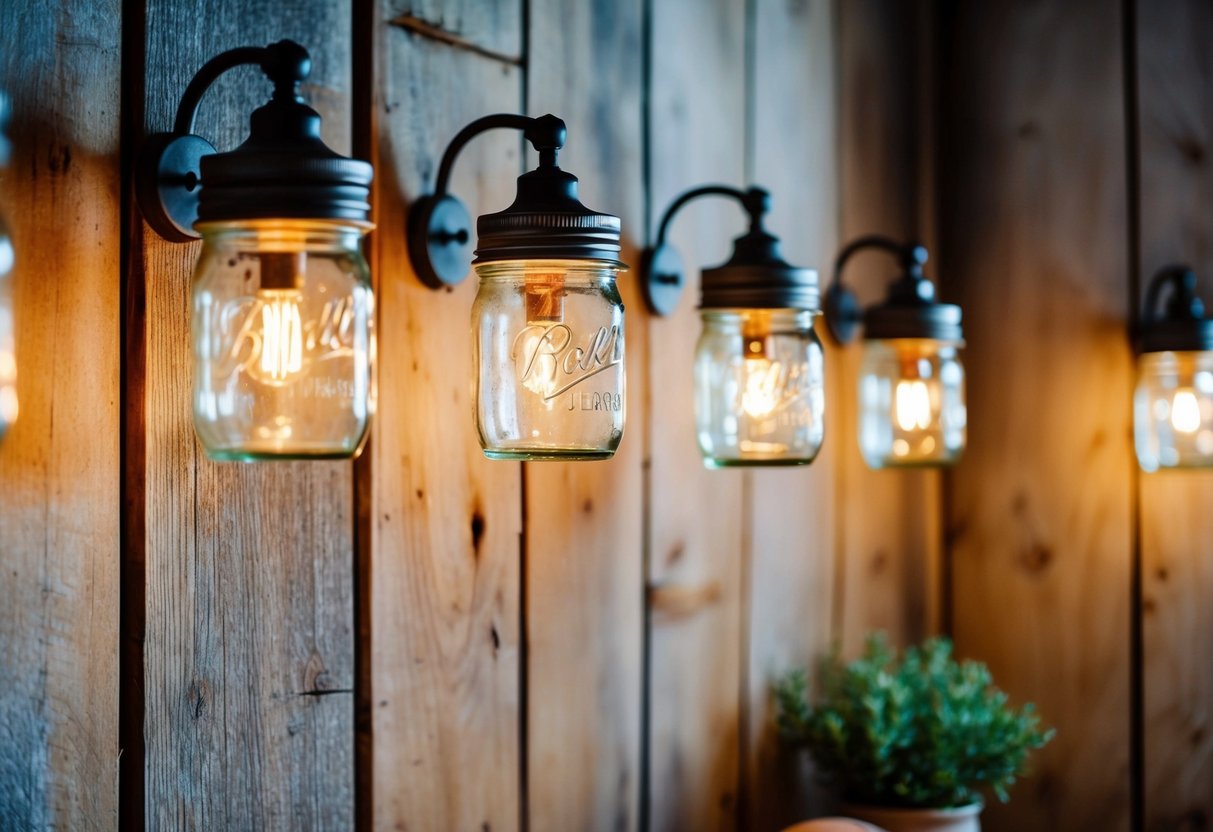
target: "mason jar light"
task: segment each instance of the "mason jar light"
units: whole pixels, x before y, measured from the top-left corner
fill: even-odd
[[[180,103],[174,133],[151,136],[140,158],[137,197],[148,223],[164,238],[181,242],[202,237],[203,245],[192,279],[193,411],[195,430],[209,457],[220,460],[352,458],[362,448],[373,409],[374,306],[368,266],[361,252],[361,237],[372,228],[368,218],[371,165],[334,153],[320,139],[320,116],[298,96],[298,85],[311,71],[307,50],[288,40],[266,47],[233,49],[208,62],[191,81]],[[202,95],[222,72],[243,64],[256,64],[275,85],[272,100],[252,113],[249,138],[232,152],[219,153],[204,139],[193,134],[196,111]]]
[[[651,308],[663,315],[675,309],[685,277],[677,252],[665,240],[675,213],[686,204],[703,196],[723,196],[738,201],[749,214],[750,231],[735,241],[733,256],[724,264],[702,271],[700,313],[703,324],[694,359],[694,402],[699,450],[707,468],[806,465],[817,456],[824,438],[824,355],[812,324],[819,310],[817,272],[789,265],[780,254],[779,241],[763,228],[763,217],[769,209],[770,195],[760,187],[743,190],[712,184],[686,192],[671,204],[660,223],[655,248],[646,253],[644,283]]]
[[[1137,381],[1134,399],[1134,427],[1135,449],[1140,467],[1148,473],[1162,469],[1213,467],[1213,321],[1205,317],[1203,305],[1196,293],[1196,275],[1187,266],[1170,266],[1159,271],[1152,280],[1146,297],[1145,312],[1138,334]]]
[[[447,192],[450,170],[461,147],[484,130],[503,127],[522,130],[539,154],[538,168],[519,177],[516,201],[504,211],[478,217],[474,268],[481,282],[472,311],[473,375],[476,426],[485,455],[492,459],[543,460],[594,460],[611,458],[622,439],[626,410],[624,310],[615,280],[625,265],[619,261],[620,223],[618,217],[589,210],[578,199],[576,177],[558,167],[557,156],[567,137],[564,122],[552,115],[534,118],[503,113],[479,119],[459,133],[448,148],[440,165],[435,193],[420,200],[410,211],[410,254],[419,277],[434,287],[458,283],[468,274],[470,218],[460,202]]]
[[[829,330],[839,344],[850,343],[860,322],[864,330],[863,354],[858,382],[858,437],[861,454],[870,468],[925,467],[950,465],[959,460],[966,442],[965,372],[959,355],[963,342],[960,306],[935,302],[935,286],[923,276],[923,266],[927,260],[927,249],[914,243],[902,244],[877,235],[859,238],[844,248],[836,260],[833,282],[826,294],[825,311]],[[853,292],[842,283],[842,272],[850,256],[867,249],[883,250],[897,256],[904,271],[892,284],[885,301],[862,310]]]

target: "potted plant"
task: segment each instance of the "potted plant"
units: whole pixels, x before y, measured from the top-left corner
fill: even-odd
[[[845,814],[873,823],[892,832],[978,832],[983,790],[988,789],[1002,801],[1008,800],[1008,789],[1023,772],[1029,752],[1046,744],[1055,732],[1042,727],[1031,703],[1018,709],[1009,706],[1007,695],[994,687],[988,667],[975,661],[955,662],[950,640],[936,636],[898,656],[882,633],[869,636],[862,657],[845,665],[836,651],[823,661],[818,679],[819,695],[810,703],[806,673],[794,670],[776,684],[778,723],[782,736],[808,748],[822,777],[839,792]]]

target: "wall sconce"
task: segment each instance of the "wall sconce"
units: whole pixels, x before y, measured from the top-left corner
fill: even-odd
[[[676,212],[691,201],[706,196],[721,196],[738,201],[750,218],[749,232],[735,240],[732,257],[722,265],[702,271],[700,312],[704,328],[697,344],[694,368],[696,421],[699,447],[706,467],[801,465],[814,461],[824,438],[824,360],[822,346],[814,331],[813,318],[819,311],[818,279],[815,270],[791,266],[781,258],[779,240],[764,229],[763,218],[770,206],[769,192],[756,187],[745,190],[711,184],[685,192],[670,205],[661,219],[654,247],[645,252],[643,283],[651,309],[662,316],[676,308],[686,278],[678,253],[665,239]]]
[[[150,136],[137,163],[136,199],[149,225],[167,241],[204,240],[192,281],[193,411],[195,430],[209,457],[220,460],[349,458],[360,452],[372,410],[373,296],[360,240],[373,227],[368,220],[372,165],[336,154],[320,140],[320,116],[299,97],[298,86],[310,73],[311,59],[303,46],[284,40],[266,47],[244,47],[225,52],[206,63],[193,78],[180,101],[173,132]],[[250,136],[239,148],[222,154],[194,132],[195,116],[204,93],[221,74],[240,65],[257,65],[274,85],[272,100],[252,113]]]
[[[1163,468],[1213,467],[1213,321],[1205,317],[1203,305],[1196,293],[1196,276],[1188,266],[1176,265],[1161,269],[1151,280],[1138,335],[1137,382],[1134,399],[1135,446],[1140,467],[1149,473]],[[1161,304],[1166,289],[1171,293],[1165,304]]]
[[[18,401],[16,383],[17,369],[15,357],[14,311],[11,273],[14,263],[14,253],[9,232],[2,216],[0,216],[0,439],[4,436],[18,416]],[[0,167],[6,166],[9,158],[10,145],[5,133],[9,116],[9,103],[6,95],[0,91]]]
[[[871,468],[953,465],[960,458],[966,442],[966,412],[963,367],[958,352],[963,345],[960,306],[935,302],[935,286],[923,276],[928,250],[915,243],[900,243],[881,236],[866,236],[853,241],[841,251],[835,263],[833,280],[825,299],[825,317],[831,335],[841,345],[852,341],[861,322],[864,328],[864,350],[859,381],[859,443],[862,456]],[[854,293],[842,284],[843,269],[853,254],[870,249],[884,250],[898,258],[903,272],[892,284],[884,302],[862,310]]]
[[[625,417],[624,310],[615,282],[618,272],[628,267],[619,261],[621,226],[618,217],[589,210],[577,198],[577,178],[557,166],[557,156],[566,139],[565,123],[551,114],[536,118],[502,113],[475,120],[456,135],[442,156],[434,193],[416,201],[409,212],[409,251],[415,272],[430,287],[451,286],[463,280],[471,263],[481,280],[472,315],[476,422],[484,454],[491,459],[552,460],[590,460],[611,458],[621,439]],[[503,211],[478,217],[476,260],[471,259],[470,217],[461,202],[447,191],[457,153],[474,137],[493,128],[519,129],[539,154],[538,168],[519,177],[516,201]]]

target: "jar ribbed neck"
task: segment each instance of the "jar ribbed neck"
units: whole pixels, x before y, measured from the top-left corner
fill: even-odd
[[[200,223],[195,226],[206,243],[220,243],[241,250],[268,253],[276,251],[305,249],[313,251],[322,250],[347,251],[358,250],[362,236],[374,228],[368,223],[303,220],[248,220]]]

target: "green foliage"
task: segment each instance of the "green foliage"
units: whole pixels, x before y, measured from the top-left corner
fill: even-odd
[[[793,670],[775,686],[780,733],[788,740],[806,745],[822,774],[849,802],[882,806],[940,808],[967,805],[979,799],[981,789],[989,787],[1002,802],[1008,799],[1007,790],[1024,771],[1028,752],[1044,746],[1055,733],[1042,727],[1031,703],[1018,710],[1009,706],[1007,695],[993,686],[990,672],[983,663],[954,661],[950,640],[938,636],[898,656],[881,633],[869,636],[862,658],[845,665],[836,651],[823,661],[818,680],[820,694],[815,705],[810,705],[806,673]]]

